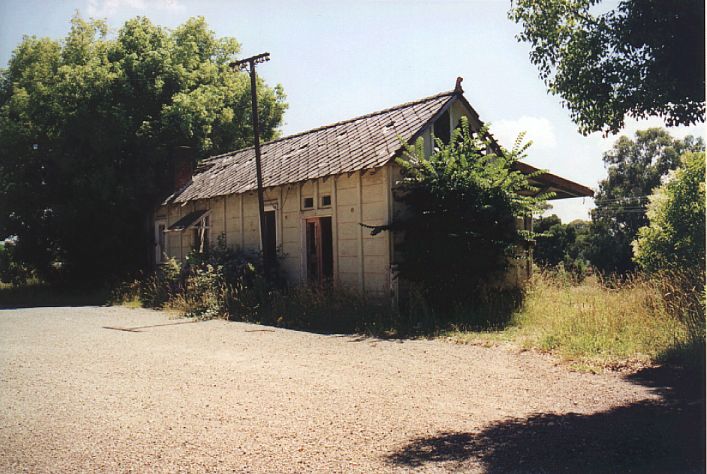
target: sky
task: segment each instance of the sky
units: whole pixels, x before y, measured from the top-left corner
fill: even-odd
[[[595,189],[606,173],[601,157],[621,134],[633,135],[635,131],[663,124],[658,117],[640,121],[629,119],[623,133],[605,138],[598,133],[582,137],[558,98],[549,94],[536,69],[529,61],[529,46],[516,40],[520,28],[507,18],[510,0],[419,0],[335,1],[261,0],[257,1],[175,0],[1,0],[0,5],[0,65],[4,67],[24,34],[61,39],[68,33],[70,17],[77,11],[84,17],[105,18],[114,33],[128,19],[138,15],[150,18],[154,23],[172,28],[193,16],[203,16],[218,36],[233,36],[241,43],[243,57],[265,52],[271,53],[271,61],[258,67],[258,73],[270,84],[283,84],[289,105],[281,131],[287,135],[453,89],[457,75],[463,77],[464,94],[501,143],[509,148],[522,130],[532,142],[526,162]],[[554,201],[550,213],[557,213],[564,222],[587,218],[594,201],[588,197]],[[705,125],[669,129],[674,136],[705,135]],[[605,0],[606,8],[617,3]]]

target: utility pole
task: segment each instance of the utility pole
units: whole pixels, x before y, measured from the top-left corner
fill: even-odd
[[[252,119],[254,134],[254,141],[256,172],[257,188],[259,212],[261,247],[263,256],[263,266],[266,278],[270,279],[271,275],[270,266],[272,259],[268,245],[268,230],[266,224],[264,204],[264,197],[261,160],[259,119],[258,115],[256,81],[256,64],[263,63],[270,60],[270,54],[266,52],[262,54],[257,55],[231,63],[230,66],[241,70],[248,69],[250,74],[251,86]]]

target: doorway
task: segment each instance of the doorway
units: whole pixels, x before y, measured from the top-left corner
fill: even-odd
[[[317,217],[305,219],[306,229],[306,259],[307,279],[310,284],[322,285],[331,282],[333,278],[332,217]]]
[[[267,247],[267,255],[269,255],[269,267],[273,269],[277,262],[277,235],[276,212],[273,208],[272,210],[265,210],[265,244]]]

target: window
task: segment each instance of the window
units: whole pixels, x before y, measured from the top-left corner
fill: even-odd
[[[200,253],[201,253],[209,249],[209,216],[207,215],[196,224],[192,229],[193,237],[192,249]]]
[[[321,207],[330,207],[331,205],[331,196],[329,195],[323,195],[321,198]]]
[[[310,209],[314,208],[314,201],[313,197],[307,197],[303,198],[302,208],[305,209]]]
[[[434,136],[439,139],[446,144],[449,144],[451,134],[450,129],[450,117],[448,109],[435,121],[433,129]]]
[[[167,231],[166,221],[156,221],[155,224],[155,262],[159,264],[163,262],[166,256],[167,251],[166,242],[166,229]]]

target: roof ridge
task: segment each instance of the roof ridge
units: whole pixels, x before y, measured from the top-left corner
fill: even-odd
[[[423,98],[399,104],[394,106],[344,120],[325,125],[304,131],[289,135],[260,144],[263,146],[302,136],[330,128],[368,118],[418,104],[440,98],[446,96],[451,96],[459,92],[455,90],[451,90]],[[203,159],[202,163],[229,157],[239,152],[243,152],[254,148],[254,146],[250,146]]]

